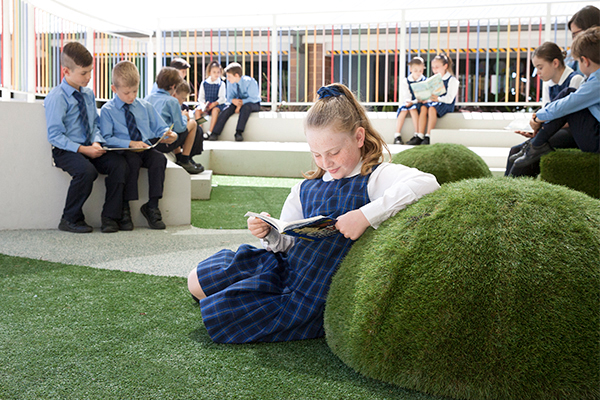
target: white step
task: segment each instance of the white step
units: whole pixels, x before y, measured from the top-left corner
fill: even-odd
[[[206,170],[199,174],[190,175],[191,185],[191,199],[200,200],[209,200],[212,188],[212,178],[213,170]]]

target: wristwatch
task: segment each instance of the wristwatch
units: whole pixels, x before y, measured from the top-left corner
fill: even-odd
[[[537,115],[534,115],[533,117],[533,121],[537,123],[541,123],[537,120]]]

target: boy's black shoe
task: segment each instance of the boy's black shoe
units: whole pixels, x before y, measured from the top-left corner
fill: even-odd
[[[124,206],[123,209],[122,213],[122,217],[118,222],[117,220],[119,230],[124,231],[130,231],[134,229],[134,226],[131,217],[130,209],[129,206]]]
[[[78,221],[77,223],[73,223],[62,218],[59,224],[58,229],[62,231],[70,232],[75,233],[89,233],[93,231],[93,228],[83,221]]]
[[[105,217],[102,217],[101,220],[102,223],[101,228],[101,232],[106,233],[111,233],[118,232],[119,230],[119,225],[117,221],[113,219]]]
[[[183,163],[179,161],[176,164],[180,166],[184,169],[190,174],[197,174],[201,173],[204,169],[205,168],[199,169],[198,166],[189,161],[187,163]]]
[[[396,136],[394,139],[393,145],[394,144],[404,144],[404,143],[401,137],[400,136]]]
[[[417,136],[414,136],[405,144],[410,145],[420,145],[423,141],[424,140]]]
[[[146,219],[150,228],[153,229],[164,229],[167,227],[162,220],[161,211],[157,208],[152,208],[148,207],[148,203],[145,203],[140,209],[142,214]]]
[[[540,160],[542,156],[549,153],[553,151],[553,149],[548,143],[544,143],[544,144],[540,146],[536,146],[532,145],[530,147],[524,155],[514,161],[514,167],[521,168],[532,164]]]
[[[212,133],[208,136],[208,140],[211,141],[217,141],[219,135]]]
[[[514,163],[514,161],[515,161],[522,156],[527,153],[528,150],[531,145],[531,139],[523,143],[523,145],[520,151],[512,155],[508,158],[509,161]]]
[[[425,138],[423,140],[420,144],[423,145],[429,145],[430,143],[430,138],[429,136],[425,136]]]
[[[243,133],[235,133],[234,138],[236,139],[234,140],[239,142],[244,140],[242,134]]]

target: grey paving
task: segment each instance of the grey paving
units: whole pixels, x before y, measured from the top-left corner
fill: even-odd
[[[0,253],[10,255],[85,266],[167,276],[187,276],[192,268],[200,261],[224,248],[235,250],[243,243],[260,246],[260,242],[246,230],[208,230],[188,226],[184,227],[169,227],[165,230],[152,230],[141,227],[129,232],[123,232],[104,234],[97,230],[88,234],[76,234],[53,230],[28,230],[0,231]]]

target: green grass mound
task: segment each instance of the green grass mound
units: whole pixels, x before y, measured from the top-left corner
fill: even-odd
[[[390,219],[376,231],[370,230],[355,244],[333,279],[325,310],[326,341],[334,353],[348,365],[366,376],[429,393],[463,399],[600,399],[600,201],[563,187],[529,179],[475,179],[448,184]]]
[[[400,152],[392,157],[392,162],[416,168],[424,172],[430,173],[437,177],[438,183],[442,184],[472,178],[480,178],[491,177],[492,175],[487,165],[483,159],[463,145],[443,143],[419,146]]]
[[[540,164],[540,178],[548,182],[566,186],[575,190],[583,192],[595,198],[600,198],[600,154],[594,153],[583,152],[577,149],[560,149],[542,157]]]

